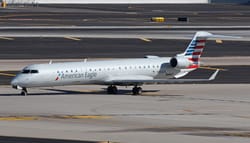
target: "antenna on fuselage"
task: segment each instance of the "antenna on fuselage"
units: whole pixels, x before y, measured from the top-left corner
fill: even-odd
[[[52,64],[52,60],[51,61],[50,59],[49,64]]]

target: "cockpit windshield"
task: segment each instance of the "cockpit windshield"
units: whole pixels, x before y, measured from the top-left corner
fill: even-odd
[[[23,70],[21,73],[25,74],[30,73],[30,70]]]
[[[39,73],[38,70],[35,70],[25,69],[20,72],[23,74],[34,74]]]

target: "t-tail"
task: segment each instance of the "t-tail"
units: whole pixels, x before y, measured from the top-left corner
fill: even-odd
[[[225,39],[230,38],[240,38],[238,37],[229,36],[219,35],[215,35],[208,32],[202,31],[198,31],[200,32],[196,32],[196,33],[192,40],[186,49],[184,53],[180,54],[178,54],[170,60],[170,65],[174,68],[180,69],[182,72],[183,73],[179,75],[181,76],[177,76],[178,78],[181,77],[189,72],[194,70],[200,67],[200,58],[204,50],[206,42],[208,38],[221,38]]]
[[[199,68],[200,64],[200,58],[203,51],[205,47],[206,42],[208,38],[213,36],[213,34],[206,32],[200,31],[202,32],[197,32],[192,40],[188,46],[183,54],[180,54],[189,60],[190,61],[190,65],[186,68],[190,69],[194,69]]]

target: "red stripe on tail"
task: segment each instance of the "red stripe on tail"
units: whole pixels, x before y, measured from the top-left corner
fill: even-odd
[[[196,46],[195,49],[203,49],[205,47],[203,46]]]
[[[203,53],[201,52],[193,52],[192,56],[193,55],[201,55]]]
[[[193,62],[198,62],[199,60],[199,58],[189,58],[187,59]]]
[[[199,40],[195,41],[198,43],[202,42],[205,43],[207,41],[205,40]]]
[[[190,69],[197,68],[200,66],[198,65],[190,65],[188,68]]]

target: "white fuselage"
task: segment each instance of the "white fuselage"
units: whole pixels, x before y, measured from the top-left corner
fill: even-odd
[[[223,38],[228,37],[223,35],[214,35],[205,31],[197,31],[192,40],[184,52],[173,57],[146,56],[145,58],[138,59],[106,60],[102,61],[82,62],[53,63],[45,64],[38,64],[27,66],[11,81],[12,88],[21,89],[21,95],[27,95],[27,88],[34,87],[45,87],[66,85],[89,84],[93,84],[108,85],[107,92],[109,94],[117,94],[117,85],[122,86],[135,86],[132,90],[133,95],[139,95],[142,91],[141,85],[146,84],[162,84],[178,82],[208,81],[214,80],[219,70],[217,69],[215,73],[208,79],[177,79],[200,67],[200,57],[204,49],[206,40],[211,37],[212,38],[218,37]],[[176,78],[174,79],[168,79],[170,78]]]
[[[173,68],[169,66],[170,57],[163,58],[157,57],[153,58],[130,59],[112,60],[99,61],[77,62],[56,63],[48,64],[37,64],[28,66],[23,69],[24,72],[19,73],[12,81],[11,84],[16,86],[29,88],[32,87],[39,87],[56,86],[65,85],[88,84],[107,84],[107,81],[117,80],[121,79],[122,80],[136,79],[151,80],[157,78],[171,78],[175,75],[180,72],[180,71]],[[32,73],[32,70],[37,72]]]

